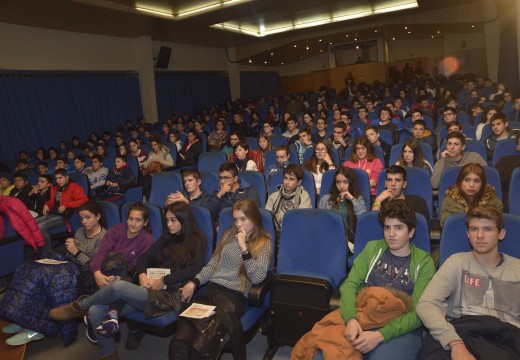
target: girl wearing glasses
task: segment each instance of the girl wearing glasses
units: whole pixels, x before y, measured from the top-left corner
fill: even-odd
[[[325,142],[320,140],[316,144],[313,155],[309,160],[305,161],[303,165],[305,169],[310,171],[313,175],[315,183],[316,188],[316,192],[319,196],[320,193],[322,178],[324,172],[328,170],[336,168],[332,160],[332,155],[331,150]]]

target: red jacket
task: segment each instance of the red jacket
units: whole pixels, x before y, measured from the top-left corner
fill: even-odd
[[[78,208],[89,200],[82,187],[75,183],[69,182],[65,187],[61,195],[60,202],[59,206],[65,206],[66,209],[73,209]],[[55,204],[55,199],[58,187],[54,185],[51,187],[50,200],[44,204],[48,206],[49,210],[52,210]]]
[[[14,197],[0,196],[0,213],[6,214],[12,227],[20,234],[27,244],[32,246],[35,250],[39,247],[44,246],[45,243],[43,235],[27,208],[20,200]],[[3,217],[0,216],[0,239],[3,238],[5,229]]]

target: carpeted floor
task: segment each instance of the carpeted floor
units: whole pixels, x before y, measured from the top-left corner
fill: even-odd
[[[97,346],[89,343],[84,334],[85,328],[80,323],[80,333],[77,339],[71,346],[64,348],[60,338],[48,338],[28,344],[25,359],[30,360],[90,360],[97,359],[99,355]],[[132,351],[123,349],[127,331],[126,325],[122,323],[122,339],[118,344],[119,358],[122,360],[141,360],[146,359],[155,360],[168,359],[168,349],[170,338],[163,338],[150,335],[147,334],[142,340],[138,349]],[[267,338],[259,332],[247,346],[248,360],[259,360],[263,359],[264,354],[267,349]],[[291,347],[281,347],[273,359],[283,360],[290,359],[290,355]],[[221,360],[232,360],[232,354],[224,354]]]

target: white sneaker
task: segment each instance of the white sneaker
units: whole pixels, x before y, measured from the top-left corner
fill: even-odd
[[[45,336],[41,333],[29,330],[23,330],[17,334],[6,340],[6,344],[13,346],[18,346],[29,343],[29,342],[43,339]]]

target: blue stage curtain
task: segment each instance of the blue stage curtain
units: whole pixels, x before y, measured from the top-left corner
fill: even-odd
[[[281,82],[279,74],[276,72],[240,72],[240,82],[241,98],[243,102],[250,98],[256,99],[262,96],[273,95],[278,95],[281,91]]]
[[[227,73],[187,72],[189,73],[167,72],[156,72],[155,77],[156,94],[159,122],[163,122],[173,113],[180,115],[185,113],[192,115],[198,112],[203,108],[215,103],[222,103],[231,97],[229,79]]]
[[[41,146],[47,148],[51,146],[57,147],[60,139],[70,143],[72,136],[77,135],[82,141],[87,138],[91,131],[101,132],[105,130],[113,131],[129,119],[135,122],[142,114],[142,109],[138,76],[136,73],[37,72],[19,72],[0,72],[0,158],[10,160],[16,159],[21,148],[31,151]]]

